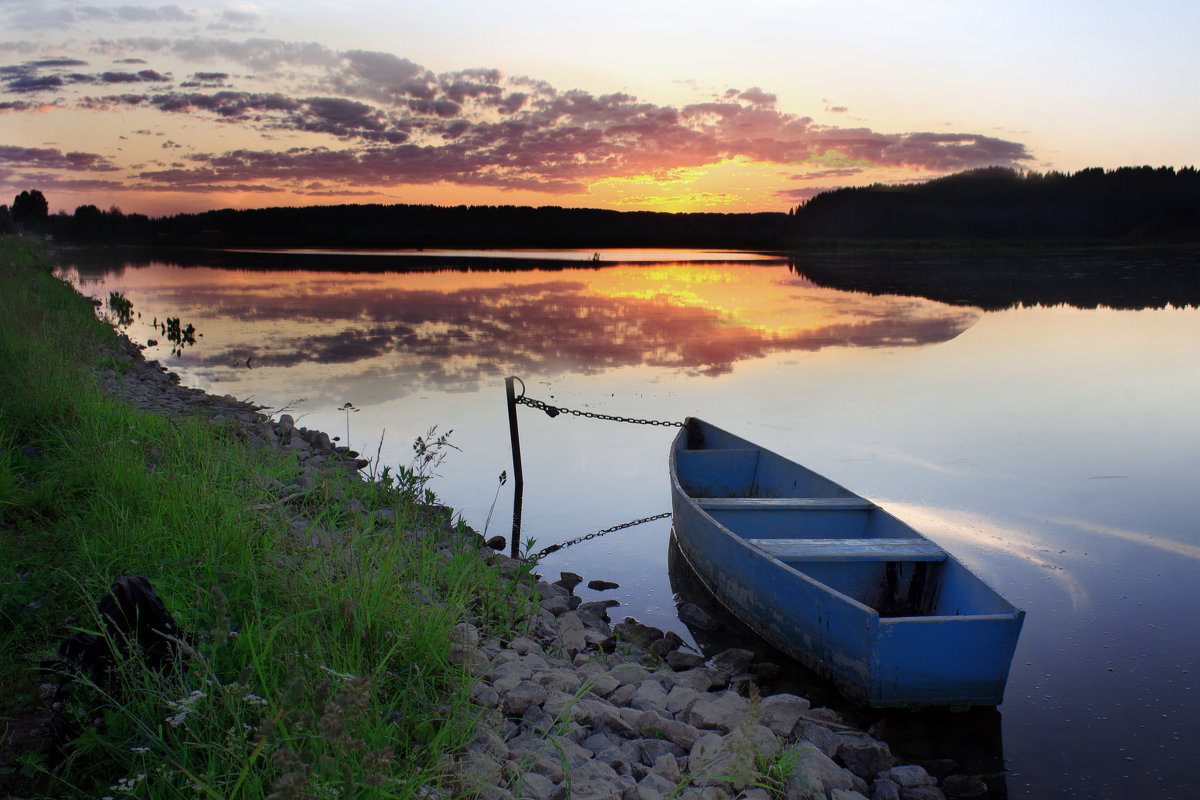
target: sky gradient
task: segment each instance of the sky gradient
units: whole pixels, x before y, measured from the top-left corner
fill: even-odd
[[[473,3],[244,2],[227,4],[35,3],[0,0],[0,203],[26,188],[43,190],[54,213],[86,203],[155,215],[218,208],[358,202],[551,205],[663,210],[780,211],[833,187],[918,180],[992,164],[1040,171],[1135,165],[1195,166],[1200,130],[1200,50],[1194,42],[1200,3],[810,3],[805,2]]]

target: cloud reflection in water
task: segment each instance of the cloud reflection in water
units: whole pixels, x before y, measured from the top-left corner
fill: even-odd
[[[387,381],[389,397],[421,390],[472,392],[502,374],[542,375],[593,374],[617,368],[646,367],[709,376],[728,374],[738,362],[787,351],[814,351],[832,347],[916,347],[953,339],[980,318],[978,309],[949,306],[916,298],[880,297],[821,289],[779,266],[680,263],[553,271],[357,273],[233,271],[154,264],[105,278],[105,285],[122,285],[144,312],[184,313],[206,332],[205,346],[187,354],[179,367],[202,374],[215,383],[246,382],[246,359],[253,359],[254,372],[320,365],[324,374],[312,382]]]

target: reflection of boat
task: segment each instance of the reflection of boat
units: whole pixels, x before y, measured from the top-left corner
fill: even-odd
[[[991,705],[1000,704],[1024,614],[934,543],[866,499],[801,466],[700,420],[689,419],[673,444],[670,457],[674,526],[681,552],[712,593],[737,616],[775,646],[834,681],[852,699],[875,706]]]

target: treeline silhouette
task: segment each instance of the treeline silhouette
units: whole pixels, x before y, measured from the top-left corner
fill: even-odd
[[[1200,173],[1194,168],[1125,167],[1110,171],[1092,167],[1072,174],[1025,172],[1004,168],[984,168],[912,185],[847,188],[818,194],[795,211],[793,233],[797,240],[1073,240],[1138,241],[1193,240],[1200,238]]]
[[[9,209],[0,205],[0,231],[44,232],[67,242],[266,248],[601,247],[694,247],[800,250],[859,243],[947,242],[962,243],[1034,241],[1128,243],[1200,240],[1200,176],[1195,168],[1124,167],[1116,170],[1086,169],[1073,174],[1024,172],[1003,168],[984,168],[912,185],[877,185],[824,192],[787,213],[678,213],[514,206],[350,205],[219,210],[154,218],[85,204],[70,214],[47,215],[40,191],[23,192]]]

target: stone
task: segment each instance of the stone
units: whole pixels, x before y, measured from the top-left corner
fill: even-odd
[[[714,656],[709,663],[714,668],[733,675],[738,675],[747,671],[754,658],[754,652],[743,648],[730,648]]]
[[[704,696],[695,690],[684,686],[676,686],[671,689],[667,696],[666,707],[667,712],[673,715],[677,715],[681,712],[687,709],[690,705]]]
[[[779,736],[787,738],[792,736],[793,731],[801,717],[811,706],[807,699],[790,694],[776,694],[764,698],[761,702],[761,724],[765,725]]]
[[[806,797],[810,790],[827,797],[833,789],[837,788],[857,791],[861,786],[865,791],[866,783],[838,765],[813,744],[807,741],[802,741],[791,748],[799,753],[799,775],[789,781],[787,791],[789,798]]]
[[[623,800],[623,792],[620,777],[609,765],[593,760],[588,760],[572,766],[570,778],[571,784],[571,800]]]
[[[664,658],[671,652],[676,650],[683,643],[681,638],[675,632],[667,631],[663,637],[651,643],[649,650],[652,654],[660,658]]]
[[[569,603],[566,597],[555,594],[541,595],[541,606],[547,611],[556,616],[570,611]]]
[[[530,680],[523,680],[513,688],[503,693],[501,700],[501,709],[505,715],[513,717],[522,716],[531,705],[540,705],[547,699],[548,693],[545,687]]]
[[[632,727],[643,735],[655,738],[665,739],[674,743],[685,751],[690,751],[696,740],[704,733],[688,723],[663,716],[652,711],[644,711],[636,716],[633,722]]]
[[[652,679],[647,679],[638,684],[634,695],[629,703],[630,707],[641,710],[648,710],[661,713],[666,711],[667,694],[658,682]]]
[[[946,800],[946,797],[940,788],[934,785],[923,785],[919,786],[906,788],[901,788],[901,796],[902,800]]]
[[[485,546],[493,550],[504,550],[507,544],[507,539],[501,535],[495,535],[485,540]]]
[[[878,773],[891,767],[894,760],[887,744],[872,739],[864,734],[856,736],[840,736],[841,740],[834,756],[835,760],[858,776],[869,780]]]
[[[900,786],[895,782],[885,778],[877,778],[872,784],[871,800],[901,800]]]
[[[558,788],[556,784],[545,776],[535,772],[520,772],[520,766],[513,762],[509,763],[515,766],[514,772],[522,776],[514,782],[513,792],[519,797],[531,800],[554,800]]]
[[[552,691],[559,691],[574,695],[582,685],[582,680],[574,670],[569,668],[560,668],[538,672],[534,676],[534,680]]]
[[[619,584],[614,582],[604,580],[594,579],[587,583],[587,588],[597,591],[604,591],[619,588]]]
[[[923,767],[916,765],[900,765],[880,773],[880,777],[885,777],[897,783],[903,788],[908,788],[925,785],[935,785],[936,781]]]
[[[617,707],[627,707],[636,693],[636,685],[626,683],[621,685],[607,696],[610,703]]]
[[[665,659],[668,666],[674,670],[681,671],[690,669],[704,665],[705,660],[702,655],[681,650],[673,650],[666,655]]]
[[[451,629],[449,639],[452,642],[472,647],[479,645],[480,639],[480,635],[477,628],[470,623],[464,622],[456,625]]]
[[[796,736],[812,743],[826,755],[832,759],[841,743],[839,736],[831,730],[817,723],[805,720],[801,720],[797,725],[794,732]]]
[[[663,631],[655,627],[642,624],[631,618],[612,626],[614,637],[621,643],[625,643],[636,648],[646,649],[653,642],[663,637]]]
[[[722,735],[712,732],[702,732],[701,737],[696,740],[688,754],[688,769],[691,774],[701,773],[705,775],[719,774],[732,760],[732,755],[725,750]]]
[[[745,720],[750,701],[732,692],[726,692],[718,697],[702,697],[691,705],[683,714],[683,720],[694,727],[698,728],[728,732]]]
[[[573,593],[576,586],[584,579],[576,573],[563,571],[565,572],[560,572],[560,580],[554,583],[564,588],[568,594]]]
[[[584,625],[578,614],[572,611],[565,611],[558,617],[559,633],[559,641],[565,653],[571,658],[586,649],[586,639],[584,635]]]
[[[636,795],[632,798],[626,800],[662,800],[674,794],[677,785],[662,776],[654,773],[649,773],[638,782],[636,789]]]
[[[701,693],[707,692],[711,689],[725,685],[725,681],[718,672],[706,667],[698,667],[691,669],[675,672],[672,679],[675,687],[685,686]]]
[[[829,793],[829,800],[871,800],[857,791],[836,788]]]

